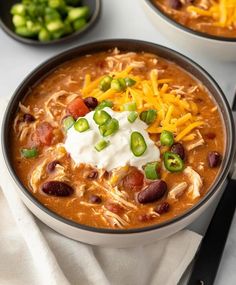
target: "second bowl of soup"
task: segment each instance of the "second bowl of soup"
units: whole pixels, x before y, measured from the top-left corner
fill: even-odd
[[[145,11],[150,19],[159,31],[169,38],[168,39],[176,44],[176,45],[190,54],[193,52],[199,55],[207,57],[210,56],[217,60],[226,60],[235,61],[236,47],[236,19],[235,17],[236,5],[235,1],[227,0],[223,0],[211,1],[207,0],[201,1],[196,0],[192,1],[168,0],[143,0],[142,2]]]

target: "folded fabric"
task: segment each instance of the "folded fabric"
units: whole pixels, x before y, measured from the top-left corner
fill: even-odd
[[[184,230],[166,239],[144,246],[122,249],[104,248],[87,245],[67,238],[57,233],[36,219],[26,208],[18,196],[16,187],[7,170],[4,162],[1,149],[0,158],[1,179],[0,183],[2,191],[0,189],[0,213],[1,217],[0,222],[0,285],[36,285],[40,284],[49,285],[65,285],[70,284],[87,285],[106,285],[110,284],[119,285],[131,285],[135,284],[144,285],[155,285],[159,284],[172,285],[177,284],[183,273],[193,258],[197,250],[202,237],[198,234],[187,230]],[[0,99],[0,114],[2,114],[6,104]]]

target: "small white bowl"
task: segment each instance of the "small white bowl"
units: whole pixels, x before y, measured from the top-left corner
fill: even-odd
[[[193,30],[187,27],[180,24],[167,15],[162,12],[151,0],[141,0],[145,11],[148,17],[154,25],[156,29],[183,51],[185,51],[189,54],[193,54],[202,55],[205,57],[212,57],[215,59],[225,61],[236,61],[236,38],[232,38],[220,37],[208,34]]]

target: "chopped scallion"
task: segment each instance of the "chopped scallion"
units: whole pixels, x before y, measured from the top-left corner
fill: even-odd
[[[133,86],[136,82],[134,79],[127,77],[128,78],[124,78],[125,82],[127,87],[129,87]]]
[[[97,106],[95,110],[101,110],[105,108],[106,107],[112,108],[113,107],[113,103],[112,102],[108,100],[105,100],[103,101]]]
[[[101,151],[109,145],[109,141],[103,140],[101,140],[94,146],[97,151],[100,152]]]
[[[63,121],[63,127],[65,131],[66,131],[72,127],[74,125],[75,121],[73,117],[71,116],[66,117]]]
[[[107,122],[100,126],[99,127],[100,132],[102,136],[106,137],[115,133],[119,128],[119,123],[117,119],[113,118],[107,121]]]
[[[136,122],[134,121],[137,119],[138,115],[138,113],[134,111],[130,112],[130,113],[127,118],[130,123]]]
[[[158,162],[151,162],[153,163],[148,163],[144,168],[146,178],[149,179],[154,180],[160,178],[160,174],[159,174],[158,170],[160,167],[160,163]]]
[[[25,148],[21,150],[21,153],[23,157],[28,158],[33,158],[37,156],[38,154],[38,150],[35,148],[33,148],[29,149]]]
[[[109,120],[111,119],[111,117],[106,111],[102,110],[98,110],[96,111],[95,112],[93,118],[96,124],[100,126],[104,124]]]
[[[146,123],[149,124],[153,123],[156,119],[157,115],[157,111],[152,109],[149,110],[145,111],[143,111],[140,115],[140,119]]]
[[[126,111],[135,111],[136,109],[136,103],[134,102],[130,102],[123,105],[123,110]]]
[[[89,129],[90,127],[88,122],[87,119],[83,118],[79,118],[75,123],[74,126],[75,130],[77,130],[79,132],[83,132]]]

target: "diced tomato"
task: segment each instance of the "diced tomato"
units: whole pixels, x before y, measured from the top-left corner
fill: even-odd
[[[78,119],[76,118],[84,116],[90,111],[89,109],[84,102],[82,98],[78,97],[77,98],[68,104],[67,109],[68,113],[74,117],[74,119]]]
[[[41,143],[41,144],[49,146],[50,145],[51,145],[53,137],[53,128],[48,122],[44,122],[38,126],[37,129],[37,134],[39,139]]]
[[[142,172],[138,170],[132,170],[123,180],[123,185],[125,189],[129,190],[133,190],[138,191],[143,185],[144,176]]]

